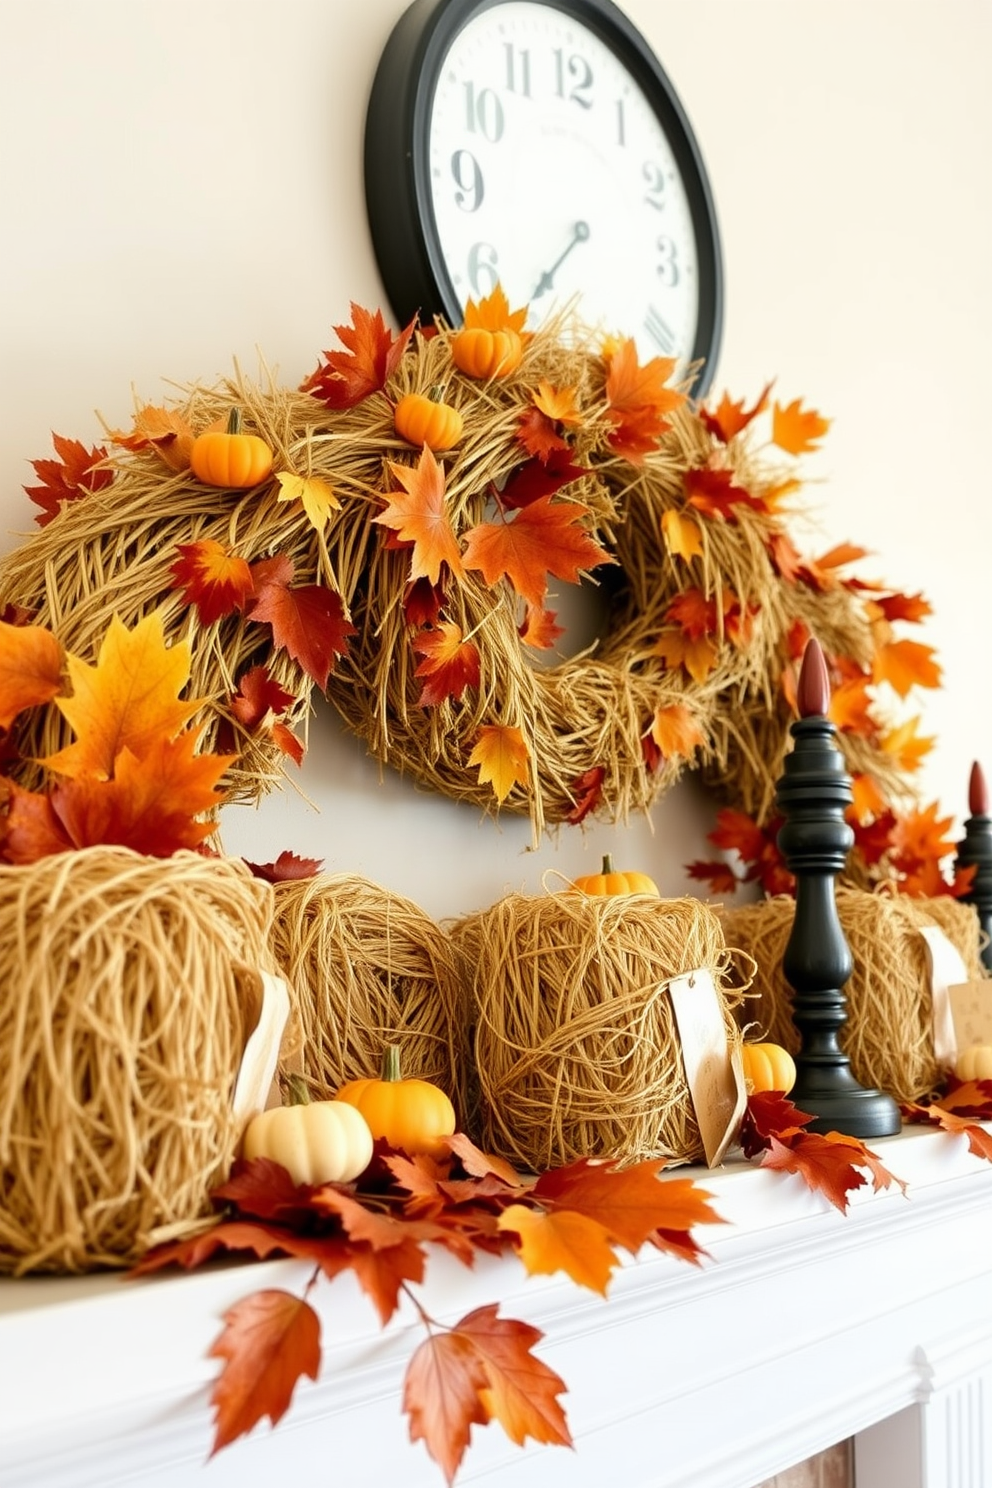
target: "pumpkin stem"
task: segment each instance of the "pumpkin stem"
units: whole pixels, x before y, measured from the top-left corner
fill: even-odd
[[[433,403],[444,403],[446,388],[444,383],[439,382],[432,385],[428,390],[426,395]]]
[[[604,875],[613,873],[614,871],[611,853],[604,853],[603,860],[602,872]]]
[[[240,408],[236,406],[231,408],[229,413],[226,432],[231,435],[239,435],[242,431],[242,416]]]
[[[380,1079],[385,1082],[397,1082],[401,1080],[400,1047],[397,1043],[384,1046],[382,1055]]]
[[[304,1076],[298,1073],[289,1073],[284,1080],[284,1088],[289,1097],[288,1105],[305,1105],[311,1103],[310,1091]]]

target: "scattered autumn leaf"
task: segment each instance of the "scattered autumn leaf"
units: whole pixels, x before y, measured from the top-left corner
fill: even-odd
[[[565,818],[571,824],[579,824],[598,807],[602,797],[602,790],[606,772],[604,766],[592,766],[570,784],[574,804]]]
[[[670,508],[663,513],[661,524],[663,537],[667,551],[674,556],[679,557],[688,562],[703,553],[702,533],[698,523],[692,518]]]
[[[273,862],[260,864],[246,860],[246,865],[254,876],[266,882],[275,883],[303,880],[317,875],[322,870],[323,860],[302,857],[288,850],[283,850]]]
[[[712,671],[719,653],[718,645],[708,636],[693,637],[677,631],[666,631],[661,634],[654,648],[654,653],[662,659],[666,668],[673,670],[681,668],[698,684],[702,684]]]
[[[134,414],[132,430],[128,433],[114,431],[111,435],[112,442],[134,453],[150,447],[170,469],[178,473],[189,469],[190,454],[196,433],[184,415],[178,411],[145,404]]]
[[[526,788],[529,783],[530,752],[519,727],[503,725],[482,725],[479,730],[479,737],[469,757],[468,766],[479,766],[479,784],[491,783],[498,800],[502,802],[516,783]]]
[[[941,668],[934,658],[935,653],[932,647],[907,639],[885,643],[877,649],[873,661],[872,675],[875,682],[887,682],[900,697],[906,697],[914,686],[937,688],[941,683]]]
[[[557,612],[528,604],[525,608],[524,620],[518,628],[518,633],[523,644],[539,649],[551,649],[564,633],[564,628],[556,624]]]
[[[345,616],[343,600],[339,594],[320,585],[292,586],[293,566],[291,559],[282,555],[251,565],[256,598],[249,602],[248,615],[252,621],[270,624],[275,647],[286,652],[321,689],[325,688],[336,657],[345,653],[349,636],[355,634],[355,628]]]
[[[395,338],[386,326],[380,310],[372,312],[351,302],[352,325],[336,325],[334,330],[346,351],[324,351],[325,361],[301,384],[301,391],[309,393],[332,409],[341,410],[350,408],[371,394],[382,389],[399,364],[415,327],[415,316]]]
[[[766,409],[773,382],[769,382],[762,391],[755,403],[750,409],[745,409],[744,400],[735,402],[731,400],[728,393],[724,393],[716,409],[711,412],[705,408],[700,408],[700,416],[705,426],[711,434],[725,444],[741,432],[759,415]]]
[[[195,604],[201,623],[208,625],[242,607],[253,591],[253,580],[249,564],[213,539],[202,539],[192,543],[178,545],[179,557],[170,567],[176,589],[182,587],[184,601],[188,604]]]
[[[15,718],[26,709],[47,704],[58,694],[62,685],[62,649],[55,636],[43,627],[31,625],[16,625],[0,621],[0,728],[9,729]]]
[[[210,1398],[215,1411],[215,1434],[211,1455],[250,1431],[265,1416],[275,1425],[288,1409],[297,1383],[304,1375],[316,1381],[321,1359],[319,1319],[307,1301],[275,1288],[255,1293],[237,1303],[224,1314],[224,1330],[211,1348],[211,1355],[226,1360]]]
[[[689,504],[707,518],[735,523],[737,519],[735,508],[742,505],[760,514],[768,511],[763,497],[754,496],[746,489],[736,483],[733,470],[713,469],[707,467],[686,470],[683,481],[686,498]]]
[[[519,1320],[498,1318],[496,1305],[488,1305],[474,1310],[455,1324],[461,1336],[470,1338],[483,1362],[488,1381],[481,1398],[490,1417],[499,1421],[510,1440],[521,1447],[528,1437],[542,1444],[572,1445],[565,1416],[557,1398],[566,1389],[563,1380],[531,1352],[543,1336],[539,1330]]]
[[[533,396],[533,401],[536,407],[554,422],[572,426],[582,426],[584,419],[577,403],[578,387],[557,388],[543,378]]]
[[[830,426],[830,420],[824,418],[815,411],[803,408],[801,400],[797,399],[784,407],[776,401],[773,406],[772,421],[772,442],[791,455],[798,456],[817,449],[819,441],[826,433]]]
[[[689,709],[683,703],[659,707],[656,711],[649,731],[663,758],[670,759],[678,757],[689,758],[697,748],[705,746],[706,738]]]
[[[453,622],[443,622],[434,628],[421,631],[412,641],[413,649],[423,658],[416,668],[414,675],[424,681],[418,701],[419,706],[435,706],[447,699],[458,699],[467,687],[477,687],[480,679],[480,657],[478,648],[474,641],[464,639],[461,627]]]
[[[614,343],[603,353],[608,367],[605,388],[608,416],[614,427],[610,439],[611,448],[636,465],[671,425],[665,416],[684,404],[686,397],[684,393],[667,385],[676,370],[675,359],[656,357],[641,365],[638,360],[636,344],[631,337]]]
[[[540,497],[525,507],[512,519],[476,525],[467,532],[463,560],[466,570],[480,569],[487,584],[493,585],[505,576],[521,597],[534,606],[543,607],[549,573],[568,582],[578,582],[581,574],[603,564],[614,564],[617,560],[597,543],[581,524],[589,508],[577,502],[556,502],[550,497]]]
[[[331,510],[340,510],[341,504],[330,482],[320,477],[299,475],[288,471],[280,471],[275,474],[280,489],[277,499],[281,502],[300,501],[310,524],[317,532],[322,532],[328,520]]]
[[[386,510],[372,520],[394,531],[401,542],[412,545],[409,580],[425,579],[433,585],[438,584],[444,565],[454,576],[461,576],[463,568],[457,541],[447,512],[444,470],[429,447],[425,445],[416,467],[389,462],[389,470],[402,489],[386,493]]]
[[[535,458],[525,462],[513,471],[502,488],[497,494],[500,507],[505,510],[524,508],[542,497],[548,497],[587,473],[587,468],[574,464],[571,450],[566,446],[559,450],[551,450],[544,459]]]
[[[53,433],[52,437],[57,459],[45,458],[29,462],[42,484],[23,487],[31,500],[43,510],[35,518],[38,526],[45,526],[57,517],[63,505],[108,487],[113,482],[114,474],[104,463],[108,452],[101,446],[88,449],[79,441]]]
[[[524,333],[528,312],[527,305],[511,312],[506,294],[498,283],[489,295],[476,300],[469,298],[464,309],[463,326],[469,329],[484,329],[492,331],[513,330],[520,334]]]

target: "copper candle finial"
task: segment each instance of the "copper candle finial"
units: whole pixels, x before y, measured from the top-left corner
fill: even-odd
[[[805,648],[801,664],[797,687],[797,705],[800,718],[827,714],[830,700],[830,687],[828,671],[822,649],[816,638],[810,638]]]
[[[969,811],[972,816],[989,815],[990,811],[989,791],[985,775],[979,762],[975,761],[972,766],[969,783]]]
[[[958,844],[956,862],[958,867],[973,867],[975,871],[969,889],[962,897],[963,902],[973,905],[977,913],[983,941],[981,952],[982,964],[992,974],[992,819],[988,784],[981,765],[975,760],[970,773],[968,796],[970,815],[964,825],[964,837]]]

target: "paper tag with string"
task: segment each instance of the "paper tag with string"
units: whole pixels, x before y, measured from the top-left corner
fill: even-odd
[[[949,988],[968,982],[967,970],[960,953],[943,930],[935,926],[925,926],[919,930],[926,946],[932,1001],[932,1035],[935,1062],[941,1066],[952,1066],[955,1060],[960,1040],[956,1028]]]
[[[271,1103],[279,1103],[273,1097],[281,1043],[290,1015],[290,1000],[286,982],[278,976],[246,968],[242,983],[246,1004],[246,1025],[250,1031],[239,1068],[232,1100],[232,1108],[239,1121],[245,1122]]]
[[[727,1036],[722,1003],[711,973],[708,969],[698,969],[672,979],[669,988],[681,1045],[684,1068],[708,1166],[717,1166],[738,1134],[746,1105],[746,1089],[739,1050],[731,1048]]]
[[[986,978],[949,985],[948,993],[952,1011],[958,1051],[976,1044],[992,1045],[992,980]]]

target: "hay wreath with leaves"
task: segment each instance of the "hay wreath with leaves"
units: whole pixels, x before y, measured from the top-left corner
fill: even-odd
[[[287,758],[301,761],[314,688],[326,695],[376,759],[459,801],[530,815],[536,841],[548,827],[593,816],[617,821],[648,808],[688,769],[699,768],[720,793],[762,820],[770,811],[791,718],[795,665],[810,634],[816,634],[837,677],[877,682],[886,593],[840,576],[859,549],[841,548],[816,560],[801,557],[786,525],[800,456],[815,448],[828,423],[798,402],[770,407],[768,388],[749,410],[726,397],[710,412],[670,385],[675,363],[658,357],[641,366],[631,339],[598,344],[560,321],[528,334],[500,290],[467,309],[464,327],[388,329],[381,315],[352,305],[352,324],[335,328],[341,342],[296,391],[236,376],[213,388],[190,387],[172,407],[139,406],[131,431],[110,431],[103,447],[55,436],[56,458],[34,460],[39,530],[0,565],[2,614],[49,626],[69,651],[93,655],[114,613],[129,627],[155,609],[169,638],[189,641],[205,744],[237,754],[232,798],[255,801],[281,779]],[[580,653],[542,666],[561,635],[548,601],[550,580],[599,585],[609,608],[604,632]],[[906,758],[885,748],[886,729],[865,706],[842,735],[852,771],[886,799],[907,794]],[[248,435],[270,450],[269,466],[248,485],[204,469],[196,444]],[[64,720],[54,708],[41,715],[21,755],[48,756],[64,743]],[[761,422],[771,423],[770,443],[754,443]]]

